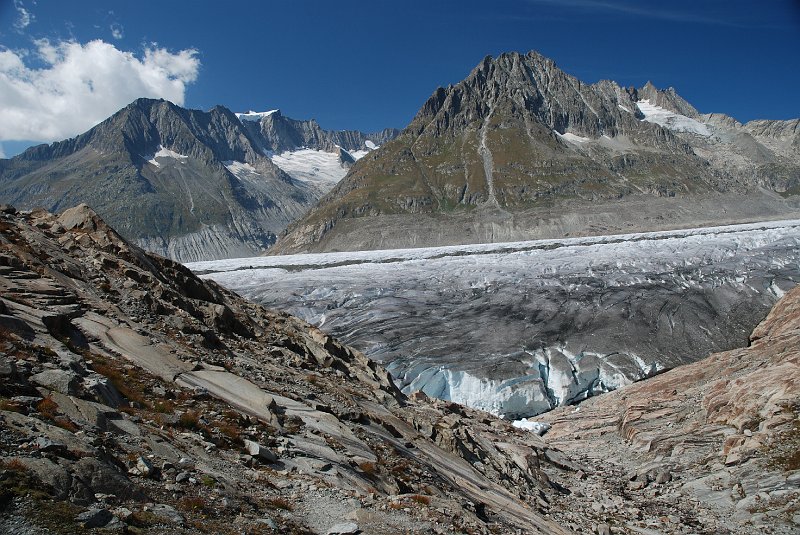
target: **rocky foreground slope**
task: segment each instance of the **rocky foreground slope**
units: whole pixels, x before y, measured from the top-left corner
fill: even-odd
[[[270,312],[194,275],[178,263],[148,254],[126,242],[84,205],[55,216],[45,212],[19,213],[6,206],[0,212],[0,529],[5,533],[80,533],[99,529],[132,533],[571,533],[762,533],[761,528],[727,519],[728,510],[700,508],[691,496],[677,492],[686,475],[678,469],[657,477],[643,490],[627,484],[630,468],[587,457],[577,462],[539,437],[479,411],[398,392],[386,372],[360,354],[291,316]],[[744,357],[774,362],[788,382],[797,350],[796,323],[773,321],[758,331],[761,339]],[[797,483],[796,465],[771,464],[761,473],[793,491],[780,498],[795,504]],[[753,418],[741,425],[765,444],[769,435],[782,436],[790,410],[779,404],[783,418],[768,418],[762,430]],[[772,406],[754,396],[750,414],[765,419]],[[587,448],[603,442],[591,433],[569,439]],[[768,529],[789,533],[783,504],[779,519]],[[781,300],[782,309],[797,308],[798,291]],[[736,383],[736,399],[745,399],[746,383]],[[785,391],[796,396],[796,386],[784,381]],[[750,496],[754,489],[744,483],[738,491]],[[688,455],[684,462],[701,465]]]
[[[510,53],[485,58],[461,83],[436,90],[399,137],[357,163],[346,177],[304,217],[291,225],[272,251],[286,253],[414,247],[510,241],[655,230],[763,220],[800,214],[800,121],[752,121],[744,125],[723,114],[701,114],[672,89],[660,90],[649,83],[638,89],[622,87],[609,80],[588,84],[560,70],[553,61],[532,51],[528,54]]]
[[[499,532],[566,533],[570,530],[547,517],[550,500],[564,489],[546,473],[568,463],[537,436],[516,431],[507,423],[452,404],[407,399],[395,388],[387,373],[363,356],[293,317],[268,311],[195,276],[180,264],[150,255],[124,241],[85,205],[55,216],[42,211],[18,215],[9,207],[0,217],[0,349],[2,356],[0,391],[2,532],[37,533],[36,526],[67,533],[98,525],[141,532],[229,532],[326,533],[336,524],[356,523],[364,533],[478,533]]]

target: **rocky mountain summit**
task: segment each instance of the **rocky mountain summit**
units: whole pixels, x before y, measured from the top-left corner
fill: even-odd
[[[254,120],[243,113],[238,116],[220,105],[207,112],[185,109],[163,100],[139,99],[87,132],[70,140],[34,147],[9,160],[0,160],[0,199],[25,208],[43,207],[54,212],[81,203],[89,203],[124,236],[146,249],[182,262],[232,257],[253,256],[264,252],[290,222],[298,218],[342,177],[357,158],[396,134],[390,129],[370,136],[356,132],[323,131],[315,121],[294,121],[276,112]],[[331,157],[336,176],[315,180],[321,163],[302,154],[273,160],[272,151],[305,148]]]
[[[651,230],[762,220],[798,214],[800,178],[800,121],[753,121],[744,125],[722,114],[701,114],[671,88],[661,91],[649,83],[641,88],[624,88],[608,80],[589,85],[560,70],[553,61],[533,52],[523,55],[514,52],[484,59],[461,83],[436,90],[401,135],[355,165],[347,177],[308,214],[291,225],[274,252],[296,252],[393,248],[504,241]]]
[[[266,157],[235,115],[224,107],[217,107],[208,112],[184,109],[165,101],[139,99],[102,123],[76,138],[52,144],[34,147],[12,159],[0,161],[0,198],[22,207],[60,210],[81,203],[89,203],[125,236],[147,249],[181,261],[255,255],[262,252],[274,242],[276,233],[301,214],[320,197],[320,192],[311,185],[292,179]]]

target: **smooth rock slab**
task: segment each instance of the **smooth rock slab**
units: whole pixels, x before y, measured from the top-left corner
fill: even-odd
[[[340,523],[335,525],[327,530],[326,535],[355,535],[360,533],[359,527],[356,523],[352,522],[345,523]]]

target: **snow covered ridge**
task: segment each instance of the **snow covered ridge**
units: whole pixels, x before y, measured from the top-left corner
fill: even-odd
[[[275,113],[279,110],[276,109],[262,112],[249,111],[245,113],[236,113],[237,118],[241,121],[249,121],[258,122],[262,120],[262,119]]]
[[[188,156],[182,155],[171,150],[167,149],[160,145],[159,144],[158,150],[155,154],[148,156],[144,157],[147,162],[157,167],[161,167],[161,164],[157,160],[157,158],[170,158],[175,159],[180,161],[188,159]]]
[[[712,133],[708,126],[703,123],[688,117],[665,109],[659,106],[650,103],[648,99],[637,101],[637,106],[644,116],[644,120],[667,128],[674,131],[692,133],[706,137],[711,137]]]
[[[346,175],[349,170],[348,166],[344,165],[340,159],[338,154],[309,148],[303,148],[298,150],[288,151],[278,154],[270,153],[266,155],[271,158],[272,162],[293,178],[306,182],[312,183],[329,188],[340,181]],[[369,140],[364,143],[367,149],[355,151],[346,151],[354,160],[358,160],[379,147]]]
[[[705,357],[709,353],[745,345],[750,332],[783,293],[800,281],[800,220],[634,234],[413,249],[246,258],[189,264],[190,269],[266,306],[283,309],[316,325],[385,365],[405,392],[417,390],[516,419],[530,416],[608,391],[675,366]]]

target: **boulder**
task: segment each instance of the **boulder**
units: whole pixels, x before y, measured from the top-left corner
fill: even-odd
[[[244,446],[249,455],[260,460],[270,463],[274,463],[278,461],[278,457],[272,451],[258,443],[250,440],[244,439]]]
[[[46,370],[30,377],[31,382],[52,390],[68,395],[75,396],[79,395],[79,387],[80,383],[78,375],[73,372],[65,370],[57,370]]]
[[[173,524],[183,524],[184,520],[183,516],[172,507],[165,504],[157,504],[151,507],[150,512],[156,516]]]
[[[92,508],[76,516],[76,521],[82,524],[83,527],[87,529],[102,527],[107,525],[112,520],[113,516],[111,512],[103,508]]]

